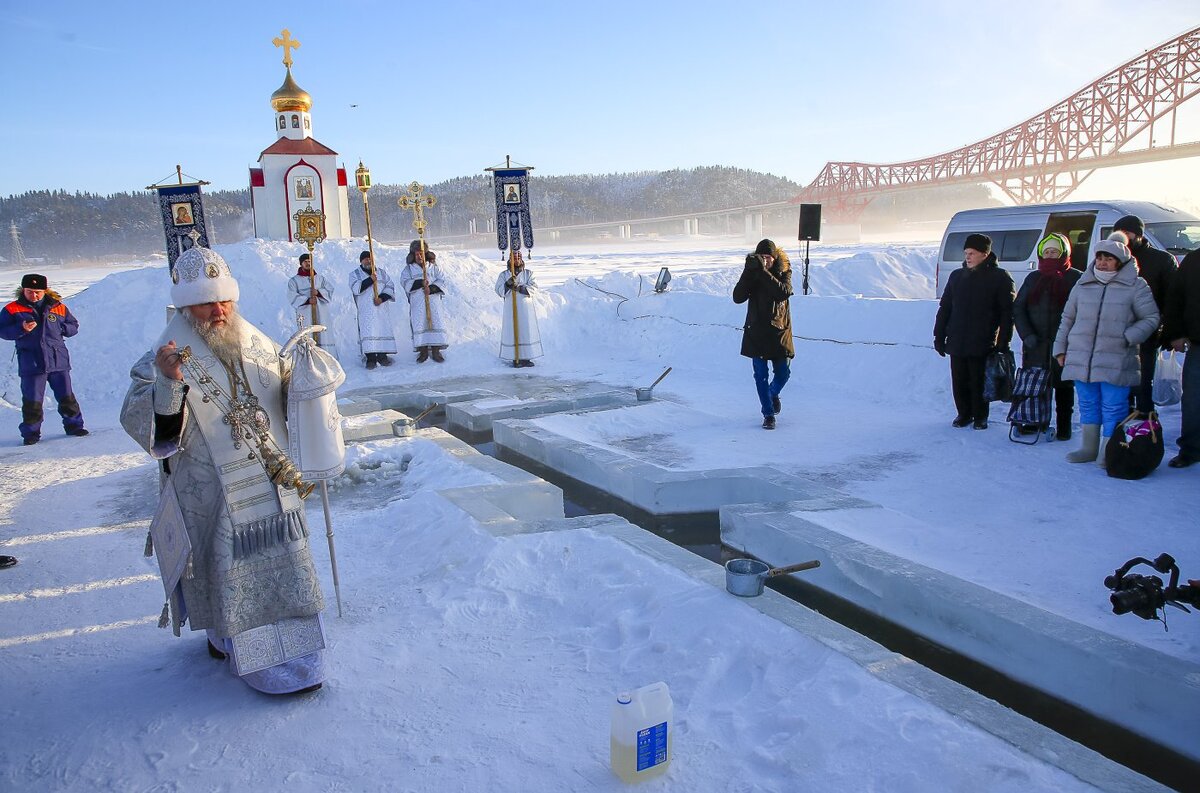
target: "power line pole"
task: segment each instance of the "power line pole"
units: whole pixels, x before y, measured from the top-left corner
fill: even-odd
[[[10,221],[10,261],[12,266],[16,268],[23,268],[26,264],[26,259],[20,238],[20,233],[14,221]]]

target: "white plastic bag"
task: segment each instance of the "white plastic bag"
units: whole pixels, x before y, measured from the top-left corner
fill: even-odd
[[[1177,358],[1177,352],[1164,350],[1159,354],[1156,366],[1155,375],[1152,385],[1152,399],[1157,406],[1167,406],[1179,403],[1182,396],[1182,367]]]

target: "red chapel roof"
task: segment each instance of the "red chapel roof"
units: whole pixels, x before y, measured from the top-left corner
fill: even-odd
[[[337,152],[320,143],[313,138],[292,139],[284,137],[277,140],[273,144],[262,151],[259,160],[266,155],[337,155]]]

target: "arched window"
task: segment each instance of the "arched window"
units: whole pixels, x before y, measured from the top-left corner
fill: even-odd
[[[286,129],[286,117],[281,114],[278,120],[278,129]]]
[[[304,126],[305,130],[310,130],[311,128],[310,119],[307,117],[305,117],[304,122]]]
[[[294,114],[291,117],[291,124],[292,128],[297,129],[299,128],[299,120],[298,115]]]

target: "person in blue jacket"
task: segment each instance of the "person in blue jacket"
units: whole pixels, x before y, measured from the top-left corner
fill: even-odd
[[[43,418],[43,400],[47,382],[55,397],[66,434],[72,436],[87,436],[81,409],[72,389],[70,375],[70,362],[65,340],[78,332],[78,322],[62,302],[58,294],[49,289],[45,275],[31,274],[24,275],[16,299],[0,310],[0,338],[15,342],[22,393],[22,420],[19,427],[25,445],[32,445],[40,441]]]

